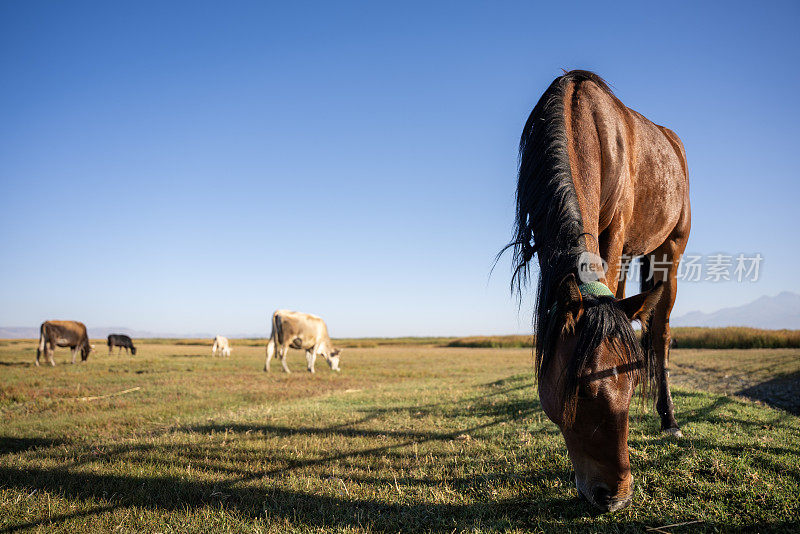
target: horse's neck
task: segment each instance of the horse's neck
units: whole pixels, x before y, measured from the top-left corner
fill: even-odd
[[[574,180],[574,186],[581,214],[582,240],[585,254],[582,254],[578,261],[579,276],[583,281],[584,277],[580,272],[585,271],[587,262],[591,262],[595,266],[591,269],[597,274],[597,280],[607,285],[604,269],[600,259],[607,261],[608,259],[602,257],[600,245],[600,233],[604,227],[600,225],[604,217],[610,217],[604,214],[602,204],[603,193],[599,177],[593,180]]]
[[[628,190],[627,167],[628,163],[626,137],[628,111],[610,93],[607,88],[600,87],[595,83],[583,83],[578,86],[570,87],[565,95],[565,125],[567,141],[567,148],[574,187],[581,213],[588,251],[599,256],[601,252],[599,242],[600,234],[610,226],[620,206],[624,204]]]

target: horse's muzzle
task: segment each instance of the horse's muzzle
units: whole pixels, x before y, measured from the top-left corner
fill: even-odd
[[[596,486],[592,491],[590,496],[586,495],[579,487],[578,490],[580,497],[588,502],[603,513],[612,512],[625,508],[631,504],[633,495],[632,484],[628,495],[612,495],[604,486]]]

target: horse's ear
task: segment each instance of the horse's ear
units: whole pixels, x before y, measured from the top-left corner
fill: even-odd
[[[575,326],[583,312],[582,297],[576,280],[574,274],[568,274],[561,282],[558,289],[557,296],[556,312],[558,315],[559,321],[563,324],[562,333],[570,333],[574,331]]]
[[[664,289],[663,282],[659,280],[652,289],[636,295],[617,301],[618,304],[622,309],[630,321],[637,320],[644,326],[660,299]]]

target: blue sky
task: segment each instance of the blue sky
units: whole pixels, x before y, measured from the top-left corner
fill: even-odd
[[[683,283],[674,313],[712,310],[795,287],[793,274],[800,260],[794,231],[800,187],[794,158],[800,139],[800,40],[798,3],[648,4],[465,2],[432,3],[102,2],[3,2],[0,6],[0,301],[0,325],[34,325],[48,318],[75,318],[96,326],[117,325],[164,332],[266,333],[270,311],[283,307],[323,314],[334,336],[450,335],[528,332],[532,294],[518,307],[508,288],[510,266],[506,257],[488,278],[494,255],[511,236],[517,140],[529,111],[561,68],[593,69],[608,80],[624,103],[678,133],[688,150],[694,223],[688,250],[699,253],[761,253],[765,260],[757,283]]]

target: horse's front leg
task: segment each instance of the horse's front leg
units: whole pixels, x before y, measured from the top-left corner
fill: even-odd
[[[599,251],[602,259],[605,263],[604,281],[607,287],[619,298],[624,298],[625,272],[627,266],[622,257],[622,253],[624,242],[624,237],[623,226],[621,216],[617,216],[612,221],[609,227],[600,235],[599,242]]]
[[[674,405],[671,395],[669,379],[669,355],[671,340],[671,331],[669,323],[669,317],[675,301],[677,286],[677,272],[680,255],[673,244],[656,250],[651,259],[654,282],[663,281],[664,287],[661,298],[654,311],[650,325],[650,335],[655,358],[655,383],[657,390],[656,410],[661,420],[661,430],[677,437],[683,437],[674,414]]]

